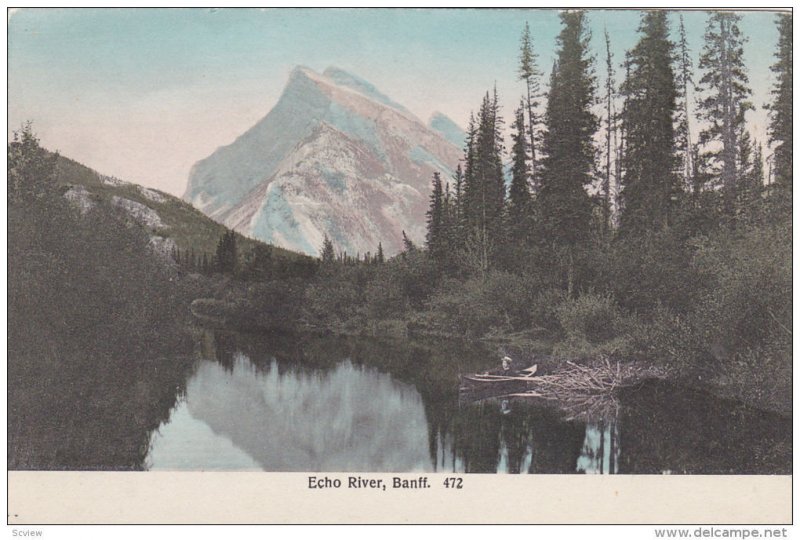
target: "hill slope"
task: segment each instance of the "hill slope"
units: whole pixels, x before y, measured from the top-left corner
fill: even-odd
[[[169,194],[100,174],[86,166],[60,155],[56,164],[56,177],[66,196],[76,205],[87,208],[95,204],[109,204],[129,213],[150,233],[153,244],[168,247],[174,245],[182,251],[193,250],[198,256],[204,252],[209,256],[214,254],[219,240],[228,228],[210,218],[186,202]],[[240,235],[237,240],[242,251],[248,251],[262,242]],[[274,255],[292,260],[304,257],[300,254],[275,247]]]

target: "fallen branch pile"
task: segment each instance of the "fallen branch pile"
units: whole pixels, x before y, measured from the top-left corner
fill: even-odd
[[[651,366],[645,366],[629,363],[611,362],[608,358],[604,358],[589,366],[578,365],[572,362],[567,362],[567,367],[550,374],[531,377],[516,377],[512,379],[525,381],[527,390],[509,394],[503,397],[528,398],[538,398],[555,401],[572,418],[587,417],[585,418],[614,417],[619,406],[614,391],[627,386],[632,386],[647,379],[667,377],[668,373],[667,369]]]
[[[591,366],[583,366],[567,361],[567,367],[557,372],[528,379],[528,385],[532,392],[538,393],[540,398],[550,395],[557,397],[579,394],[584,395],[592,395],[613,393],[616,389],[635,384],[649,378],[663,378],[668,374],[665,369],[652,366],[643,366],[631,363],[612,363],[607,357]]]

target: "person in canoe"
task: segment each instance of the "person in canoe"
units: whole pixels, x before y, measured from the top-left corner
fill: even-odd
[[[513,368],[513,360],[508,355],[504,355],[501,362],[502,373],[509,375],[513,373],[512,366]]]
[[[488,371],[483,374],[490,375],[500,375],[511,376],[516,374],[516,371],[514,369],[514,362],[512,358],[505,353],[501,352],[502,357],[501,358],[499,367]]]

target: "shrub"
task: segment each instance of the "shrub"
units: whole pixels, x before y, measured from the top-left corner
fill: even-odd
[[[559,322],[557,313],[560,306],[566,299],[566,292],[562,289],[550,287],[540,291],[534,297],[529,307],[530,317],[534,328],[540,328],[555,332],[559,331],[561,327]]]
[[[530,278],[499,271],[493,271],[488,273],[485,279],[474,277],[465,281],[451,280],[445,283],[431,298],[427,306],[427,315],[430,324],[439,330],[472,338],[476,338],[491,334],[511,332],[530,328],[532,324],[531,307],[538,290],[534,281]]]
[[[580,337],[591,343],[600,343],[611,339],[615,334],[616,325],[621,317],[621,312],[610,295],[600,295],[592,293],[587,293],[576,298],[563,301],[556,310],[556,316],[565,337]]]
[[[771,340],[782,340],[791,346],[792,308],[792,246],[790,225],[779,224],[771,227],[755,227],[739,232],[722,231],[713,237],[700,241],[694,263],[699,272],[707,277],[711,284],[702,296],[693,317],[693,322],[704,340],[715,350],[718,359],[731,359],[735,353],[749,349],[758,349],[770,344]]]

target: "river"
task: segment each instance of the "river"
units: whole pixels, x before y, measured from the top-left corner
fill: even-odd
[[[587,412],[523,398],[466,400],[458,392],[458,374],[491,367],[492,351],[444,343],[387,342],[308,336],[276,336],[256,338],[241,335],[207,333],[181,394],[165,421],[153,431],[143,467],[150,470],[232,471],[397,472],[668,474],[791,474],[791,420],[661,381],[648,381]]]

